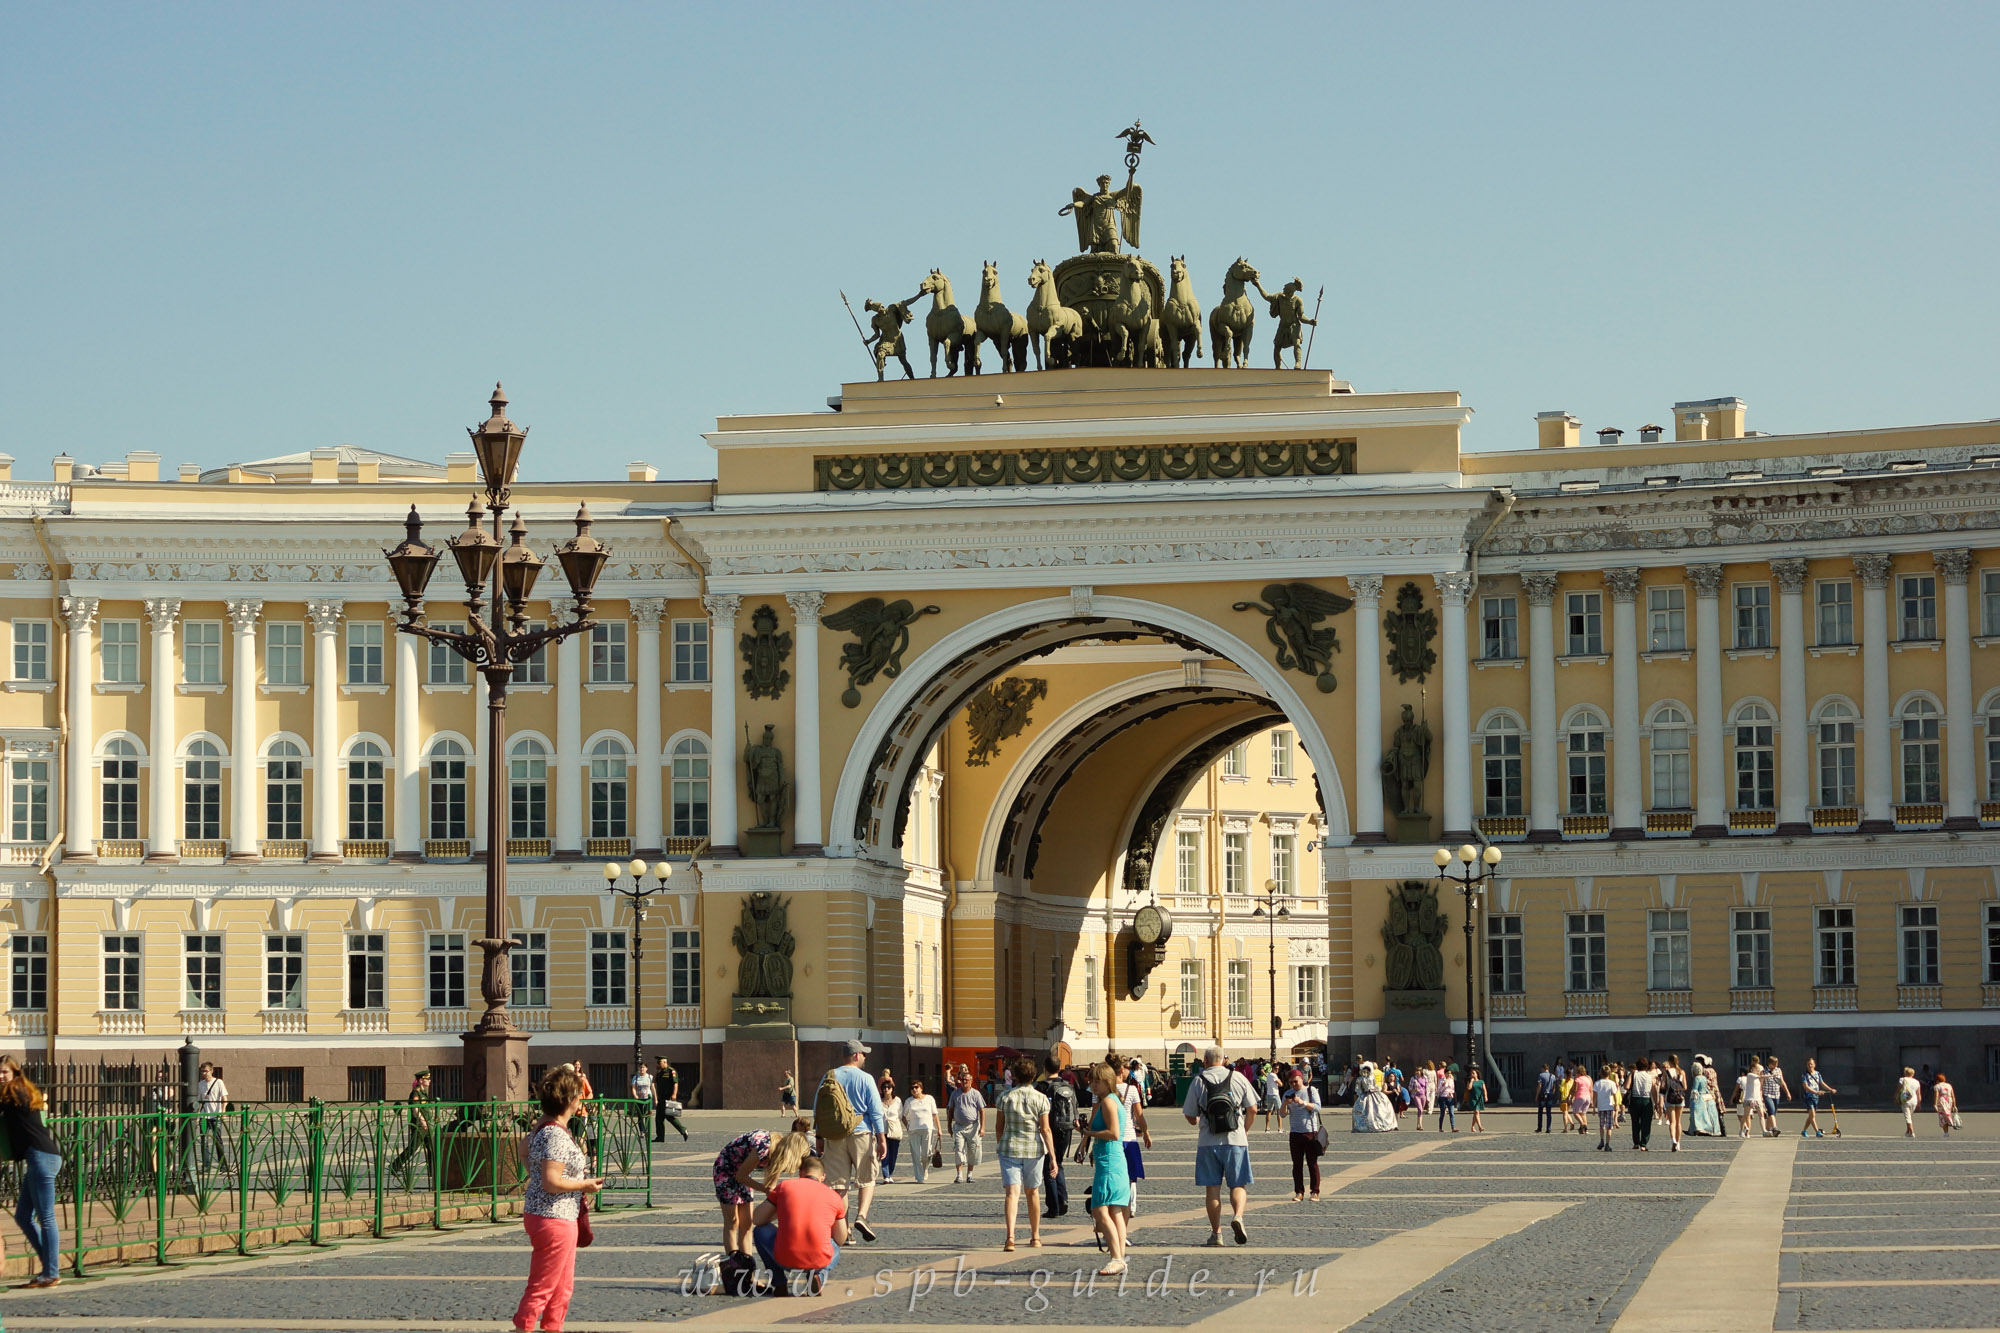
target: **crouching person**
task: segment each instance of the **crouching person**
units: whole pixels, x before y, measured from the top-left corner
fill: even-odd
[[[753,1212],[753,1243],[758,1254],[774,1276],[772,1295],[791,1295],[790,1278],[795,1270],[807,1273],[809,1294],[818,1295],[822,1291],[826,1274],[837,1264],[841,1246],[850,1239],[844,1198],[826,1184],[826,1169],[820,1158],[808,1158],[801,1164],[799,1176],[775,1183]]]

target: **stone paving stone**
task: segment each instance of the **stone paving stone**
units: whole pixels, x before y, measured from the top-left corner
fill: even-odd
[[[1829,1289],[1790,1289],[1782,1290],[1774,1328],[1784,1330],[1991,1329],[2000,1325],[2000,1298],[1993,1287],[1892,1287],[1885,1286]]]

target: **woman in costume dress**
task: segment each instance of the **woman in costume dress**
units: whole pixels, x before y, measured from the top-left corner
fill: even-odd
[[[1353,1132],[1383,1132],[1398,1129],[1398,1124],[1395,1112],[1379,1080],[1379,1073],[1373,1062],[1364,1062],[1361,1068],[1353,1114]]]
[[[1698,1055],[1695,1060],[1692,1090],[1690,1097],[1692,1132],[1701,1136],[1720,1137],[1723,1133],[1718,1105],[1714,1070],[1706,1056]]]

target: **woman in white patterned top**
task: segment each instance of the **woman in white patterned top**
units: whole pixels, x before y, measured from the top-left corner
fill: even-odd
[[[513,1327],[518,1330],[561,1330],[572,1295],[580,1205],[585,1195],[599,1192],[602,1180],[588,1177],[588,1160],[569,1130],[570,1119],[582,1104],[582,1080],[566,1065],[548,1074],[539,1093],[545,1118],[527,1144],[528,1167],[524,1183],[524,1225],[533,1249],[526,1290],[514,1316]]]

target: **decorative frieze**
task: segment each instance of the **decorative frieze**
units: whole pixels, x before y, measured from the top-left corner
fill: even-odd
[[[1356,472],[1355,440],[1311,440],[1267,442],[943,452],[825,457],[815,459],[815,490],[825,491],[977,488],[1346,475]]]

